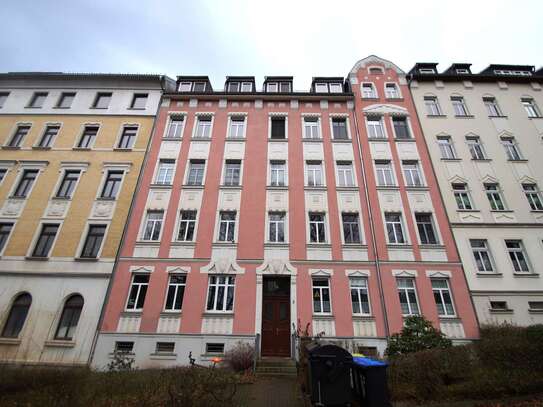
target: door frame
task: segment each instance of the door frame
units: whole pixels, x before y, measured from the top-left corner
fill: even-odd
[[[278,260],[271,260],[264,263],[256,269],[256,298],[255,321],[255,334],[262,336],[263,284],[264,276],[275,277],[290,277],[290,330],[291,340],[295,329],[292,324],[296,325],[297,317],[297,306],[296,283],[297,270],[288,261]],[[295,355],[292,354],[292,342],[291,345],[290,350],[291,358]],[[259,353],[257,357],[261,356]]]

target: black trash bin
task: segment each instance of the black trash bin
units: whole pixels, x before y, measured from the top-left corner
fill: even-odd
[[[386,362],[379,361],[363,357],[353,357],[353,383],[361,405],[363,407],[392,407],[390,400],[387,382],[387,376],[386,372],[388,365]]]
[[[351,383],[351,371],[353,364],[352,355],[344,349],[331,343],[323,342],[310,342],[306,347],[308,354],[308,385],[312,403],[316,406],[344,406],[354,401],[354,395]]]

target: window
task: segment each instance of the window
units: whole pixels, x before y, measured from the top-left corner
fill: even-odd
[[[399,90],[396,84],[394,83],[388,83],[386,84],[385,85],[385,97],[391,99],[400,98],[400,95]]]
[[[347,125],[347,120],[344,118],[332,118],[332,129],[333,139],[336,140],[347,140],[348,138]]]
[[[279,243],[281,242],[285,242],[285,212],[271,212],[268,214],[269,220],[269,242]]]
[[[344,240],[345,244],[356,243],[361,243],[360,234],[360,230],[359,219],[358,214],[354,213],[342,213],[343,232]]]
[[[233,116],[230,118],[230,122],[229,137],[232,138],[243,138],[245,135],[245,117],[243,116]]]
[[[272,117],[271,120],[271,139],[285,139],[286,137],[286,118],[284,117]]]
[[[35,93],[34,93],[27,107],[34,108],[39,108],[43,107],[43,105],[49,93],[45,92],[37,92]]]
[[[385,221],[388,239],[390,244],[405,244],[406,242],[403,231],[402,220],[401,214],[397,213],[385,213]]]
[[[419,311],[414,280],[413,278],[397,278],[397,283],[398,289],[401,308],[403,316],[410,315],[418,315]]]
[[[57,198],[71,198],[73,192],[79,179],[81,172],[80,170],[66,170],[63,177],[55,196]]]
[[[307,139],[319,139],[321,138],[320,134],[320,130],[319,119],[316,117],[306,117],[303,119],[304,123],[304,138]]]
[[[139,310],[143,309],[144,304],[150,278],[149,274],[134,274],[132,280],[129,296],[126,308],[128,310]]]
[[[280,92],[285,93],[290,92],[291,90],[291,86],[289,82],[279,82]]]
[[[51,146],[55,137],[56,137],[60,129],[60,125],[47,125],[42,136],[38,145],[38,147],[45,148],[47,148]]]
[[[374,85],[371,83],[363,83],[362,86],[362,98],[377,98],[377,94]]]
[[[147,93],[135,93],[133,97],[131,104],[131,108],[134,109],[145,109],[147,103],[148,95]]]
[[[286,165],[285,161],[270,161],[270,182],[271,186],[286,186]]]
[[[354,174],[352,162],[338,161],[336,164],[337,169],[338,187],[351,187],[355,185],[354,180]]]
[[[506,240],[505,242],[508,253],[514,268],[515,272],[530,272],[530,268],[528,262],[527,257],[522,241],[518,240]]]
[[[313,243],[326,243],[325,222],[325,215],[321,213],[309,213],[309,220],[310,242]]]
[[[114,352],[117,353],[129,353],[133,352],[134,342],[122,341],[116,341],[115,343]]]
[[[146,217],[145,226],[143,233],[143,240],[150,241],[158,241],[160,237],[161,230],[163,219],[164,211],[160,210],[157,211],[149,210]]]
[[[190,92],[192,87],[192,83],[190,82],[180,82],[179,85],[178,90],[181,92]]]
[[[180,212],[180,219],[178,235],[177,240],[180,241],[193,241],[196,224],[196,217],[197,211],[187,211],[185,210]]]
[[[500,108],[495,97],[483,97],[483,101],[485,106],[487,110],[488,116],[493,117],[497,117],[502,116],[502,113]]]
[[[66,301],[64,305],[55,335],[55,339],[62,340],[72,340],[80,318],[80,316],[84,303],[83,297],[77,294],[69,297]]]
[[[236,212],[228,211],[220,212],[219,219],[219,236],[218,240],[224,242],[234,242],[235,236]]]
[[[363,314],[367,315],[370,314],[369,298],[368,289],[368,282],[367,278],[354,277],[349,279],[350,281],[351,302],[352,304],[353,314]]]
[[[272,82],[267,84],[267,92],[278,92],[278,83],[276,82]]]
[[[486,184],[484,185],[487,197],[489,201],[491,209],[495,211],[501,211],[506,209],[502,198],[500,189],[498,184]]]
[[[453,146],[452,141],[450,136],[442,136],[437,138],[438,143],[441,154],[442,159],[455,159],[456,157],[455,151]]]
[[[471,203],[470,196],[467,186],[467,184],[463,183],[452,184],[453,193],[459,210],[472,210],[473,208]]]
[[[466,137],[466,141],[468,145],[471,156],[473,160],[482,160],[486,159],[485,153],[481,142],[480,137]]]
[[[168,286],[165,308],[166,311],[181,311],[186,283],[186,275],[170,275]]]
[[[414,161],[404,161],[402,162],[405,181],[407,186],[418,187],[423,185],[422,178],[418,162]]]
[[[434,226],[431,214],[425,213],[416,213],[415,218],[420,239],[421,244],[426,245],[424,244],[431,245],[439,243],[437,237]]]
[[[203,185],[203,180],[205,168],[205,160],[191,160],[189,164],[189,171],[187,181],[187,185]]]
[[[224,354],[224,343],[206,343],[206,354]]]
[[[241,166],[241,161],[237,160],[226,160],[224,174],[224,185],[229,186],[240,186]]]
[[[391,163],[390,161],[376,161],[375,164],[377,178],[377,182],[378,186],[395,186],[395,181]]]
[[[23,294],[19,294],[13,302],[6,321],[3,328],[2,333],[2,337],[13,338],[17,338],[21,331],[25,322],[32,302],[32,298],[30,294],[26,293],[21,293]]]
[[[242,82],[241,85],[241,92],[251,92],[253,90],[253,86],[252,82]]]
[[[327,83],[315,83],[315,92],[318,93],[328,93],[328,87]]]
[[[0,92],[0,108],[3,108],[6,101],[9,95],[9,92]]]
[[[206,91],[206,82],[194,82],[193,85],[193,92],[202,92]]]
[[[458,68],[455,70],[457,74],[470,74],[470,73],[469,69],[459,68]]]
[[[409,129],[408,122],[406,117],[393,117],[392,119],[395,135],[397,139],[410,139],[411,135]]]
[[[219,275],[221,276],[209,276],[209,282],[207,304],[207,311],[233,311],[234,296],[235,278],[236,277],[232,276]]]
[[[30,192],[31,188],[37,177],[39,171],[35,170],[25,169],[13,194],[13,198],[26,198]]]
[[[435,69],[431,68],[419,68],[419,73],[424,74],[433,74],[435,73]]]
[[[446,316],[448,317],[455,316],[455,312],[451,294],[448,281],[447,279],[431,279],[433,293],[437,308],[439,316]]]
[[[11,232],[13,227],[13,223],[7,223],[4,222],[0,223],[0,253],[2,252],[5,247],[6,244]]]
[[[529,98],[522,98],[522,103],[528,115],[528,117],[532,118],[541,117],[540,111],[539,111],[538,107],[533,99]]]
[[[155,353],[160,354],[170,354],[174,353],[175,347],[175,342],[156,342]]]
[[[76,93],[74,92],[62,92],[56,106],[58,108],[70,108],[75,98]]]
[[[182,133],[184,124],[184,116],[177,115],[175,116],[170,116],[167,133],[166,134],[166,138],[181,138]]]
[[[14,134],[10,140],[8,144],[8,147],[20,147],[24,138],[29,132],[32,126],[28,125],[18,125]]]
[[[87,234],[83,248],[81,254],[81,258],[97,258],[103,241],[106,230],[106,225],[90,225]]]
[[[427,113],[430,116],[438,116],[442,115],[440,107],[438,101],[437,97],[433,96],[428,96],[424,97],[424,102],[426,107]]]
[[[198,116],[197,119],[197,123],[196,132],[194,137],[197,138],[211,138],[212,118],[211,116]]]
[[[487,239],[470,239],[470,243],[476,264],[478,272],[493,272],[493,263],[490,251],[488,247]]]
[[[7,169],[5,168],[0,168],[0,184],[1,184],[5,177],[7,173]]]
[[[122,132],[121,137],[119,141],[118,148],[123,149],[131,149],[133,146],[135,141],[138,128],[137,126],[124,126]]]
[[[468,110],[463,97],[459,96],[454,96],[450,98],[453,106],[453,110],[455,114],[455,116],[468,116],[469,114]]]
[[[503,138],[502,137],[501,142],[504,147],[508,161],[509,160],[515,161],[522,160],[522,156],[520,152],[520,150],[514,138]]]
[[[316,314],[330,313],[331,311],[330,291],[329,280],[328,278],[313,278],[312,282],[313,298],[313,312]]]
[[[371,138],[385,138],[385,132],[383,124],[382,119],[377,117],[370,117],[372,118],[367,118],[366,123],[367,121],[368,137]]]
[[[42,224],[40,234],[36,242],[34,249],[32,253],[32,257],[40,257],[44,258],[48,257],[48,256],[53,244],[59,228],[59,224]]]
[[[526,183],[521,185],[522,187],[530,206],[531,210],[538,211],[543,211],[543,202],[541,197],[541,193],[538,188],[536,184],[530,184]]]
[[[529,301],[528,303],[529,307],[529,311],[543,311],[543,301]]]
[[[342,93],[343,91],[343,87],[341,83],[329,83],[329,87],[330,93]]]
[[[369,69],[369,73],[375,75],[383,74],[384,73],[382,69],[383,68],[375,67],[370,67]]]
[[[94,101],[93,108],[102,109],[107,109],[109,106],[112,97],[112,93],[97,93],[96,97]]]
[[[158,170],[157,170],[155,182],[156,184],[167,185],[172,185],[173,177],[175,169],[175,160],[169,159],[161,159],[159,162]]]
[[[97,135],[99,128],[98,126],[85,126],[79,142],[77,146],[79,148],[91,148],[92,145]]]
[[[306,161],[307,182],[307,186],[312,186],[314,187],[323,186],[323,176],[322,165],[321,161]]]
[[[121,184],[123,175],[123,171],[108,171],[100,197],[106,199],[115,199],[119,191]]]

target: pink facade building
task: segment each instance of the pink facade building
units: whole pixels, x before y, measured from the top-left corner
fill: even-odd
[[[178,77],[177,92],[164,95],[106,303],[92,365],[106,366],[114,349],[132,352],[139,367],[187,364],[189,352],[202,364],[241,341],[256,343],[260,355],[295,357],[294,332],[308,330],[310,335],[321,334],[353,351],[383,353],[389,335],[400,330],[404,316],[422,313],[451,338],[460,342],[478,337],[476,317],[404,72],[391,62],[372,56],[357,62],[346,77],[315,77],[309,91],[294,91],[292,77],[267,77],[259,91],[253,77],[228,77],[223,90],[214,91],[207,77]]]

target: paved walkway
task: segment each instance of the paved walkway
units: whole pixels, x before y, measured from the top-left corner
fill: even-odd
[[[240,392],[243,400],[241,405],[249,407],[304,407],[303,399],[296,377],[267,377],[257,377],[256,382],[250,385],[244,385]]]

